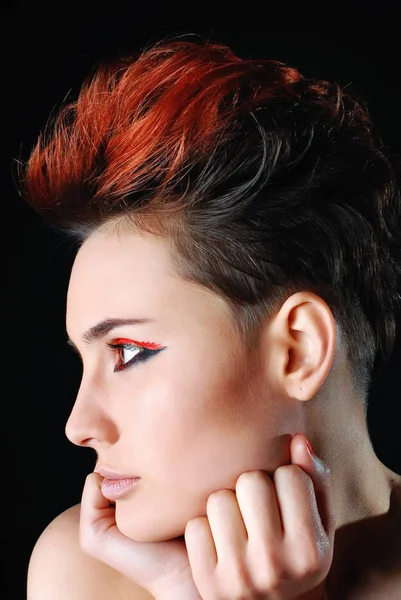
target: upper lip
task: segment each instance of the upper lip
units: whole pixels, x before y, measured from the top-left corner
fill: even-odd
[[[99,466],[95,466],[94,472],[98,473],[105,478],[114,480],[129,479],[138,478],[138,476],[134,475],[128,475],[115,472],[116,471],[109,470]]]

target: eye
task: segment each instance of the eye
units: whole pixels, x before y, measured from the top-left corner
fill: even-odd
[[[138,355],[141,351],[139,348],[135,347],[129,347],[128,345],[124,345],[119,349],[120,351],[121,360],[122,364],[125,364],[131,361],[134,357]]]
[[[114,343],[107,343],[108,347],[114,350],[118,357],[118,361],[114,368],[114,372],[122,371],[141,361],[145,361],[153,355],[164,349],[159,347],[155,344],[148,344],[158,348],[154,350],[146,347],[144,343],[141,343],[141,347],[130,341],[118,341]]]

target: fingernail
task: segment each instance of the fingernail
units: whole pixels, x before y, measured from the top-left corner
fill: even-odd
[[[311,455],[313,456],[315,455],[312,448],[310,443],[308,439],[306,439],[306,445]]]

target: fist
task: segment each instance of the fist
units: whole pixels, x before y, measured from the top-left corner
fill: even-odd
[[[329,571],[333,557],[334,521],[329,470],[320,459],[310,453],[305,436],[298,433],[291,441],[290,450],[292,464],[279,467],[271,478],[265,471],[252,471],[241,474],[236,483],[235,492],[224,488],[210,495],[207,504],[207,516],[196,518],[188,523],[185,532],[185,540],[193,578],[203,600],[281,600],[288,599],[321,600],[324,592],[324,581]]]

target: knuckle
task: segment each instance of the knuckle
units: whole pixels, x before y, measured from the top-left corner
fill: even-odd
[[[277,591],[281,585],[286,576],[285,570],[282,562],[282,558],[272,551],[265,550],[267,551],[260,554],[258,560],[257,568],[255,568],[251,578],[253,580],[257,589],[264,593]]]
[[[229,499],[231,499],[234,493],[233,491],[227,489],[223,489],[217,491],[210,494],[207,500],[207,509],[224,506]]]
[[[234,569],[230,569],[230,573],[235,573],[235,577],[230,581],[232,581],[234,594],[241,594],[244,590],[248,590],[250,587],[250,583],[248,571],[242,563],[237,561]]]
[[[255,476],[255,471],[249,471],[241,473],[237,480],[236,485],[236,487],[240,485],[245,485],[249,482],[252,481]]]
[[[90,555],[94,556],[97,545],[94,542],[94,536],[85,531],[79,534],[79,544],[82,550],[86,553]]]
[[[296,564],[295,568],[296,576],[300,579],[308,579],[314,576],[322,570],[322,565],[321,554],[316,544],[311,544],[308,549],[305,549],[299,557]]]
[[[296,482],[297,483],[302,483],[313,484],[309,476],[302,468],[297,465],[290,464],[292,465],[284,465],[280,467],[275,471],[274,476],[275,480],[278,479],[282,480],[282,479]]]
[[[286,476],[290,475],[296,471],[296,465],[288,464],[290,465],[283,465],[277,468],[274,473],[275,476]]]
[[[207,517],[203,516],[199,517],[197,517],[192,519],[187,522],[185,529],[185,534],[186,538],[191,537],[191,538],[197,535],[200,530],[205,526],[205,523],[207,526],[208,521]]]
[[[263,573],[258,576],[257,585],[258,590],[259,590],[265,594],[267,593],[275,595],[282,588],[283,579],[280,574],[270,570]]]
[[[98,540],[96,534],[96,532],[91,525],[81,523],[79,530],[79,544],[81,549],[87,554],[93,557],[97,557],[98,556],[101,545]]]
[[[272,553],[269,557],[269,562],[267,568],[266,566],[266,571],[269,575],[268,579],[272,585],[273,581],[274,587],[284,578],[285,574],[283,563],[281,558],[279,559],[277,555],[272,555]]]
[[[312,575],[319,571],[321,567],[321,563],[319,554],[316,549],[314,551],[310,551],[308,555],[308,560],[304,561],[303,570],[303,575]]]
[[[217,587],[219,591],[218,595],[216,596],[216,600],[242,600],[245,598],[249,598],[254,590],[254,586],[251,582],[247,570],[240,565],[236,565],[236,568],[226,569],[219,574],[218,583]],[[229,573],[230,577],[227,577],[227,573]]]
[[[253,471],[248,471],[241,474],[238,478],[236,484],[236,489],[247,487],[251,485],[265,484],[271,480],[267,472],[260,470],[255,470]]]

